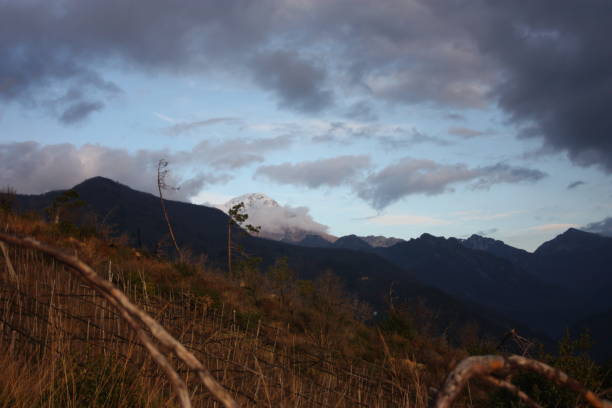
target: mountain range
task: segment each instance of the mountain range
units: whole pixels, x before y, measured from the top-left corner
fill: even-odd
[[[349,235],[335,239],[321,236],[321,229],[300,232],[301,238],[290,243],[237,233],[246,252],[262,259],[261,266],[264,270],[279,257],[287,257],[290,265],[302,279],[312,279],[325,270],[331,270],[343,279],[348,289],[373,305],[374,309],[383,309],[391,287],[396,296],[408,303],[423,300],[438,313],[437,326],[443,328],[472,321],[477,322],[487,333],[500,333],[512,326],[543,338],[560,336],[566,327],[585,328],[591,323],[597,327],[605,327],[593,333],[600,358],[612,357],[612,348],[605,322],[612,309],[612,274],[609,267],[612,260],[612,238],[572,229],[543,244],[533,253],[514,248],[500,241],[475,235],[466,239],[446,238],[425,234],[415,239],[405,240]],[[108,179],[96,177],[73,187],[86,204],[85,210],[113,228],[116,234],[125,234],[133,245],[152,250],[167,238],[167,228],[161,214],[159,197],[137,191]],[[166,206],[180,245],[196,254],[205,254],[210,264],[223,269],[227,253],[226,245],[228,216],[220,209],[181,202],[166,200]],[[56,191],[38,195],[18,195],[18,204],[22,211],[32,210],[42,212],[62,193]],[[272,208],[283,208],[272,199],[265,204]],[[255,200],[246,208],[253,208],[262,197],[251,197]]]

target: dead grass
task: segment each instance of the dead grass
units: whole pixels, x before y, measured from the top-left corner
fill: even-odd
[[[419,364],[389,349],[371,351],[375,334],[356,320],[348,322],[356,334],[334,336],[333,329],[327,333],[296,329],[273,298],[251,299],[239,285],[198,264],[192,264],[189,269],[139,254],[121,243],[92,235],[80,236],[68,235],[41,220],[12,216],[5,218],[4,229],[14,233],[29,235],[72,251],[119,287],[136,303],[155,318],[206,365],[213,374],[243,406],[300,407],[381,407],[398,406],[425,407],[431,393],[427,384],[432,381]],[[39,407],[156,407],[176,405],[170,385],[139,343],[131,330],[102,298],[50,258],[34,251],[9,246],[8,251],[19,280],[10,281],[4,262],[0,263],[0,351],[0,406]],[[178,361],[172,361],[188,384],[194,405],[200,407],[219,406],[194,378],[194,374]],[[262,316],[263,303],[275,318],[269,320]],[[346,333],[345,327],[337,326],[338,332]],[[312,325],[322,330],[326,325]],[[359,357],[370,353],[367,360]]]

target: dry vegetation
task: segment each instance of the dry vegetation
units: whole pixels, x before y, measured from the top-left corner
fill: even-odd
[[[474,337],[468,327],[463,344],[452,347],[444,336],[433,336],[424,328],[415,326],[404,310],[394,310],[388,319],[375,326],[368,318],[368,308],[343,292],[340,282],[330,273],[313,282],[296,280],[282,259],[265,274],[246,261],[233,278],[207,266],[204,259],[183,255],[183,262],[175,263],[127,247],[121,239],[114,239],[99,228],[82,229],[61,224],[50,224],[35,216],[18,216],[7,211],[1,213],[1,231],[22,236],[30,236],[76,255],[121,290],[143,310],[151,315],[204,364],[241,406],[298,407],[428,407],[450,371],[470,353],[494,352],[495,345]],[[107,300],[53,258],[38,251],[7,244],[0,268],[0,407],[163,407],[180,405],[166,375],[150,357],[135,332]],[[486,382],[473,380],[455,402],[457,406],[518,406],[518,398],[505,394],[493,394]],[[195,407],[221,406],[198,379],[196,373],[157,342],[188,387],[190,399]],[[592,380],[585,385],[597,391],[604,386],[602,372],[595,364],[586,374]]]

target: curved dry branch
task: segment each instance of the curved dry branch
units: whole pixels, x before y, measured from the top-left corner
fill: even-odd
[[[506,372],[520,369],[533,371],[562,386],[567,387],[581,395],[593,408],[612,408],[612,403],[606,400],[601,399],[594,393],[562,371],[541,362],[523,357],[514,355],[507,357],[493,355],[475,356],[466,358],[450,373],[437,397],[434,408],[450,408],[470,379],[475,377],[483,378],[489,383],[509,390],[513,392],[526,402],[525,397],[531,399],[514,385],[490,376],[501,371]],[[523,396],[516,393],[521,392]],[[514,388],[509,388],[508,385]]]
[[[0,232],[0,240],[11,244],[33,249],[43,252],[70,267],[77,277],[84,279],[93,289],[97,291],[110,303],[117,308],[126,321],[137,333],[141,341],[155,360],[166,372],[184,408],[191,406],[186,387],[162,353],[158,350],[140,325],[148,328],[152,336],[164,346],[170,350],[191,369],[196,371],[200,380],[214,396],[218,400],[227,408],[238,408],[238,405],[233,398],[213,377],[200,361],[169,333],[154,319],[130,301],[125,294],[110,282],[102,278],[89,266],[77,258],[31,238],[21,238]]]
[[[486,382],[494,386],[505,389],[515,395],[519,398],[527,405],[532,408],[543,408],[541,405],[534,401],[526,394],[521,390],[513,384],[508,381],[503,380],[492,376],[486,376],[482,378]]]

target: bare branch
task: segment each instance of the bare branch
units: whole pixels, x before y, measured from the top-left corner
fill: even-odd
[[[75,276],[84,280],[95,290],[101,294],[111,304],[116,307],[131,327],[135,329],[140,339],[157,363],[166,371],[181,402],[183,407],[191,407],[190,402],[186,405],[189,399],[186,390],[175,372],[170,371],[171,367],[169,363],[161,353],[157,350],[144,331],[139,325],[141,324],[149,330],[154,338],[170,350],[191,369],[197,372],[200,380],[214,396],[218,400],[227,408],[239,408],[237,404],[229,393],[217,382],[199,360],[169,333],[154,319],[129,300],[125,294],[110,282],[102,278],[90,267],[79,259],[31,238],[21,238],[0,232],[0,240],[15,245],[38,250],[51,256],[60,262],[68,266]]]
[[[585,400],[594,408],[612,408],[612,403],[601,399],[594,393],[587,389],[583,385],[560,370],[538,361],[515,355],[507,357],[492,355],[467,357],[449,374],[444,385],[438,394],[434,408],[450,408],[470,379],[476,377],[485,378],[496,372],[504,372],[521,369],[535,372],[560,385],[568,388],[582,395]],[[505,383],[502,387],[508,389]]]

